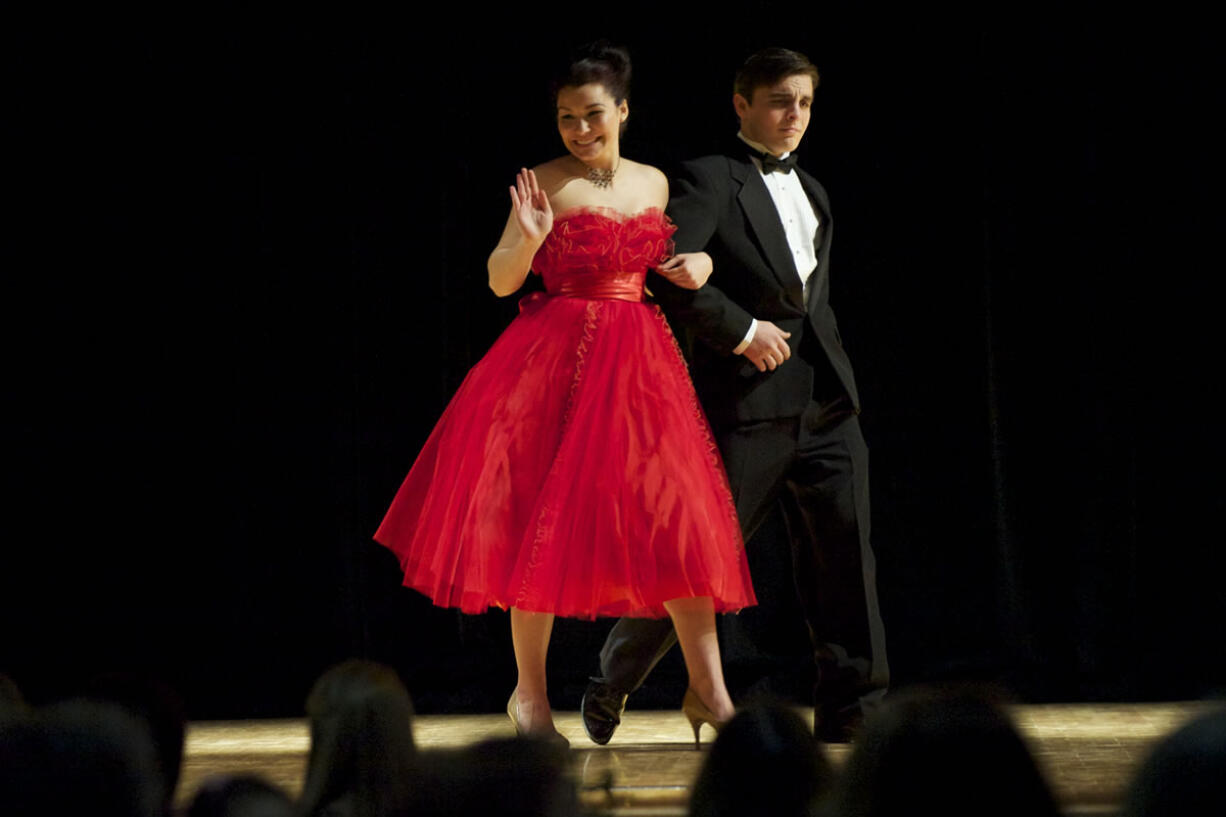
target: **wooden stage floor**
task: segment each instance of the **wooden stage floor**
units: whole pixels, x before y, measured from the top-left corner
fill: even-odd
[[[1152,743],[1207,708],[1203,703],[1164,703],[1160,704],[1069,704],[1017,706],[1013,714],[1068,815],[1114,815],[1129,777]],[[706,751],[695,751],[689,726],[679,711],[630,711],[609,746],[597,747],[586,738],[577,712],[554,713],[559,730],[571,740],[575,773],[586,804],[611,815],[684,815],[688,791]],[[307,727],[304,720],[196,722],[189,726],[179,801],[186,802],[204,778],[212,774],[256,772],[296,796],[301,786],[309,743]],[[504,714],[419,716],[415,722],[415,739],[421,748],[462,746],[488,738],[513,736],[513,728]],[[844,761],[851,747],[835,745],[826,748],[836,766]],[[704,748],[715,735],[708,727],[703,730]]]

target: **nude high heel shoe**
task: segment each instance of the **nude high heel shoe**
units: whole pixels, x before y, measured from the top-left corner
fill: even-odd
[[[682,704],[683,713],[689,721],[694,734],[696,749],[700,747],[700,732],[702,725],[706,723],[719,732],[727,721],[718,720],[696,692],[691,688],[687,688]]]
[[[568,739],[554,728],[551,733],[540,732],[536,733],[526,732],[521,726],[518,716],[518,699],[517,689],[512,692],[507,705],[507,714],[515,727],[517,736],[530,737],[546,741],[551,744],[566,748],[570,746]]]

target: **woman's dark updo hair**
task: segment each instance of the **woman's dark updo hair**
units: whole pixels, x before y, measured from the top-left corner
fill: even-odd
[[[571,54],[567,62],[557,68],[550,83],[550,95],[554,103],[561,88],[576,87],[592,83],[600,83],[619,104],[628,98],[631,73],[631,64],[628,51],[605,40],[600,40],[581,47]]]

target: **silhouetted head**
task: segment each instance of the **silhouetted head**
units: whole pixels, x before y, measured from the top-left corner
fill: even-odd
[[[180,778],[186,729],[186,716],[182,700],[176,692],[162,682],[147,677],[117,673],[95,677],[85,690],[85,698],[118,704],[147,724],[156,748],[168,809]]]
[[[428,752],[421,757],[420,776],[423,783],[416,789],[410,814],[446,815],[450,817],[487,817],[493,813],[503,817],[575,817],[579,814],[576,787],[568,772],[568,751],[548,741],[526,738],[506,738],[486,741],[463,749]]]
[[[811,814],[818,803],[833,788],[833,772],[810,728],[795,711],[785,706],[768,704],[748,707],[739,711],[720,732],[695,782],[690,805],[690,817],[798,817]]]
[[[165,801],[154,746],[145,724],[118,705],[75,699],[37,711],[28,716],[0,722],[0,814],[87,815],[94,817],[155,817],[163,813]]]
[[[285,792],[261,778],[253,775],[235,775],[210,778],[200,786],[186,812],[186,817],[290,817],[293,812],[292,802]]]
[[[838,813],[844,817],[888,817],[932,813],[948,815],[995,815],[1037,817],[1056,817],[1058,810],[1028,748],[1003,709],[988,695],[977,690],[917,690],[894,694],[868,722],[845,767]]]
[[[354,815],[397,813],[407,802],[412,786],[411,776],[416,752],[412,734],[413,709],[409,696],[394,669],[369,661],[351,660],[331,668],[320,677],[311,690],[306,705],[310,726],[311,746],[306,777],[299,806],[303,814],[312,815],[340,800],[352,803]]]
[[[1143,763],[1134,778],[1121,813],[1125,817],[1164,817],[1168,815],[1215,814],[1226,813],[1226,708],[1196,718],[1161,741]]]

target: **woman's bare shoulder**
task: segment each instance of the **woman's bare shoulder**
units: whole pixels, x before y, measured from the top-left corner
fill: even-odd
[[[658,206],[663,207],[668,197],[668,183],[666,175],[656,167],[622,158],[623,168],[631,172],[626,175],[631,177],[636,185]]]
[[[665,174],[657,168],[651,165],[623,158],[622,163],[623,167],[632,171],[639,178],[640,182],[667,185],[667,180]]]

